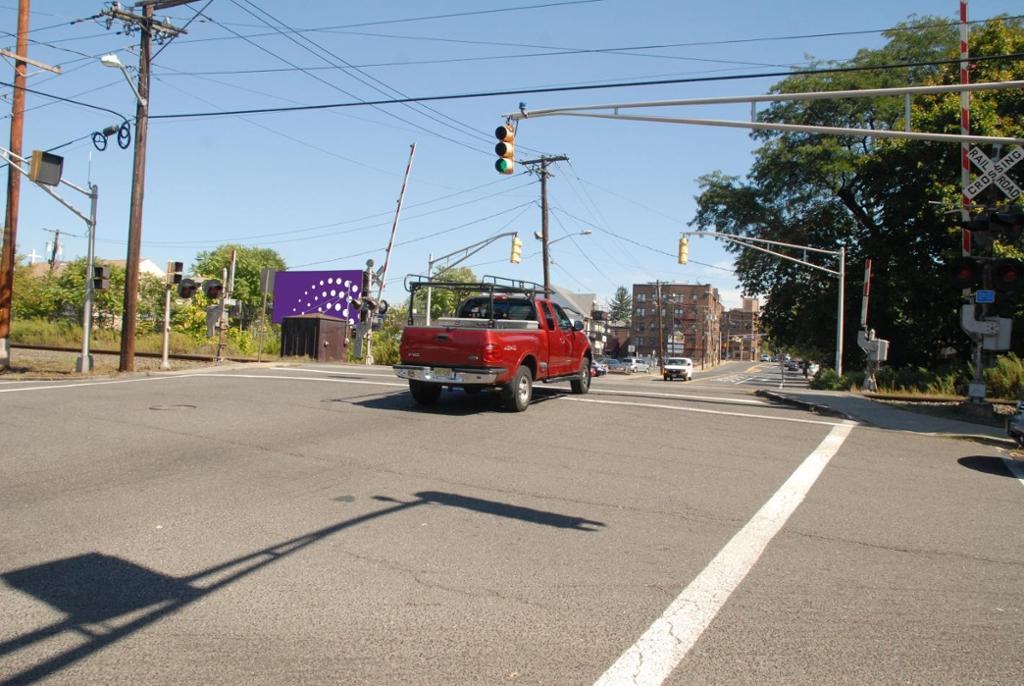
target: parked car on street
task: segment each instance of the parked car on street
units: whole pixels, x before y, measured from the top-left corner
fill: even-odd
[[[629,368],[631,372],[639,372],[646,373],[650,371],[650,367],[647,361],[642,358],[636,357],[623,358],[623,363]]]
[[[608,373],[609,369],[605,363],[602,359],[594,360],[591,366],[591,372],[592,376],[602,376]]]
[[[665,359],[663,378],[666,381],[670,381],[676,378],[680,378],[685,381],[691,381],[693,377],[693,364],[691,358],[679,357],[669,357]]]
[[[770,362],[771,360],[771,356],[767,354],[762,354],[760,358],[761,363],[762,362]]]
[[[623,361],[616,359],[605,359],[605,364],[608,368],[609,373],[615,373],[628,374],[633,372]]]

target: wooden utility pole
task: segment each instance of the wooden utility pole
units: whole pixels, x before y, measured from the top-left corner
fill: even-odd
[[[549,242],[548,219],[547,186],[547,179],[550,174],[547,170],[549,164],[559,161],[568,161],[568,157],[562,156],[543,156],[535,160],[522,161],[523,165],[540,165],[539,173],[541,184],[542,237],[543,271],[543,284],[546,298],[551,293],[549,267]]]
[[[12,155],[9,159],[7,191],[7,200],[2,250],[0,254],[0,373],[10,370],[10,349],[9,345],[14,274],[16,259],[16,240],[20,194],[20,171],[14,167],[22,152],[22,146],[25,104],[25,89],[27,62],[19,58],[15,64],[15,69],[9,149]],[[27,56],[30,0],[18,0],[17,54],[22,57]]]
[[[150,81],[153,35],[158,32],[161,36],[174,37],[185,32],[165,22],[153,19],[154,10],[185,4],[190,0],[145,0],[135,6],[141,5],[143,14],[139,15],[124,9],[116,3],[113,7],[102,11],[111,21],[121,21],[131,30],[137,28],[141,32],[138,75],[133,171],[127,252],[125,285],[119,367],[119,371],[133,371],[134,363],[141,237],[148,121]]]
[[[659,366],[659,372],[664,375],[664,363],[665,351],[663,339],[663,326],[662,303],[661,285],[660,281],[656,281],[656,298],[658,329],[658,344]]]

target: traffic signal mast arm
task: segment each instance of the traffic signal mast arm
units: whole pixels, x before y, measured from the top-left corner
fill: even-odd
[[[971,91],[1013,89],[1020,90],[1024,85],[1024,81],[1012,81],[932,86],[920,86],[762,95],[717,97],[709,98],[604,104],[529,110],[524,109],[503,116],[512,121],[549,116],[572,116],[649,122],[715,126],[761,130],[820,133],[850,136],[923,140],[959,143],[1024,145],[1024,138],[984,136],[876,129],[864,129],[765,122],[627,115],[618,113],[622,109],[674,107],[749,103],[753,109],[758,102],[775,102],[846,99],[850,98],[904,96]]]
[[[457,255],[462,255],[459,259],[445,264],[445,268],[450,268],[455,266],[478,252],[488,245],[502,238],[518,236],[518,232],[505,232],[494,236],[439,257],[430,259],[428,266],[428,277],[432,276],[431,272],[434,264],[440,262]]]
[[[834,276],[839,276],[841,272],[765,248],[750,244],[750,241],[814,252],[840,257],[841,251],[831,250],[752,237],[743,237],[717,232],[708,232],[698,231],[696,232],[684,232],[684,235],[706,236],[726,240],[740,245],[744,247],[759,251],[806,266],[823,271]]]

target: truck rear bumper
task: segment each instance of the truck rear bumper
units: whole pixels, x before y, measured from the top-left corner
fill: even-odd
[[[392,365],[396,375],[401,378],[431,383],[461,385],[495,385],[499,377],[508,371],[503,368],[489,368],[485,369],[473,368],[454,368],[416,365]]]

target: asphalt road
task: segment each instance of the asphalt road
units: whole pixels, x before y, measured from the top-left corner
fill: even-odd
[[[601,376],[587,396],[570,395],[567,383],[538,387],[528,412],[502,412],[494,394],[445,393],[435,407],[419,408],[387,369],[311,365],[70,382],[0,382],[0,683],[92,684],[1021,684],[1024,680],[1020,643],[1024,630],[1024,485],[1003,468],[999,450],[968,442],[881,431],[766,403],[752,390],[781,382],[778,366],[728,363],[686,382],[665,382],[655,375]]]

